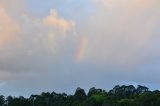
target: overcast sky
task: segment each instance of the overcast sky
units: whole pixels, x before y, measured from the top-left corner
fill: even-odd
[[[131,84],[136,85],[140,84],[145,85],[152,89],[156,89],[160,88],[160,77],[159,79],[160,71],[160,16],[160,0],[0,0],[0,93],[4,95],[27,96],[33,93],[35,94],[44,91],[66,92],[72,95],[77,87],[81,87],[87,90],[92,87],[102,88],[108,90],[117,84]]]

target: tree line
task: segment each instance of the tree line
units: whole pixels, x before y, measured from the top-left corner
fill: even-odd
[[[116,85],[115,87],[107,92],[107,91],[102,89],[98,89],[94,87],[90,88],[88,93],[85,92],[85,90],[79,87],[78,87],[73,95],[68,95],[65,93],[59,93],[53,92],[51,93],[47,92],[43,92],[39,95],[32,95],[28,98],[24,98],[23,96],[17,97],[11,97],[13,96],[4,97],[2,94],[0,97],[0,106],[160,106],[160,90],[150,91],[147,87],[139,85],[136,88],[132,85],[127,85],[129,86],[124,85],[120,86],[121,85]]]

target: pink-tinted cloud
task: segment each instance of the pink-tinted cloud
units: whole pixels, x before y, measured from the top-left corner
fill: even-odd
[[[50,15],[46,17],[43,21],[45,25],[56,27],[59,29],[64,30],[62,31],[67,31],[71,29],[72,29],[73,25],[74,27],[74,22],[72,21],[68,21],[63,18],[59,17],[56,10],[54,9],[53,8],[50,12]]]
[[[0,36],[1,34],[0,39],[0,46],[2,46],[6,44],[7,43],[12,42],[12,40],[15,40],[17,36],[16,34],[19,32],[19,27],[15,21],[12,17],[8,15],[7,11],[3,8],[0,8]]]

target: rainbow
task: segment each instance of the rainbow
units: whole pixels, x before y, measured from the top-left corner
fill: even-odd
[[[76,58],[75,56],[76,60],[76,63],[80,63],[84,58],[86,52],[87,46],[88,41],[86,36],[81,36],[79,42],[79,46],[77,51],[76,52]]]

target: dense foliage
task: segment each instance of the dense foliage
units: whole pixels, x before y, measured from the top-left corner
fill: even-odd
[[[20,97],[16,97],[8,96],[6,99],[2,94],[0,97],[0,106],[160,106],[160,91],[157,90],[153,91],[149,91],[149,89],[148,88],[144,86],[140,86],[140,84],[136,89],[133,85],[125,86],[126,85],[120,86],[118,85],[108,92],[105,92],[107,91],[101,89],[97,89],[94,87],[89,90],[88,94],[85,93],[84,89],[81,89],[79,86],[76,90],[74,95],[68,95],[64,93],[59,94],[54,92],[50,93],[49,92],[43,93],[39,95],[32,95],[28,98],[25,98],[21,96]]]

